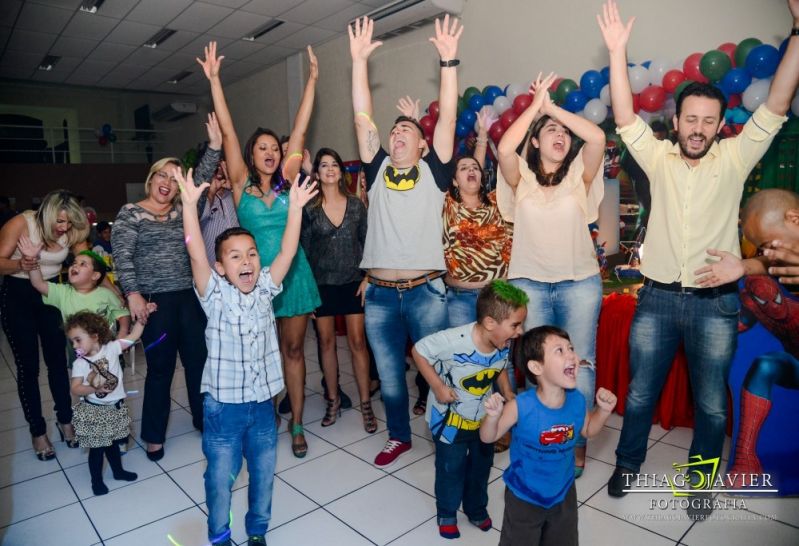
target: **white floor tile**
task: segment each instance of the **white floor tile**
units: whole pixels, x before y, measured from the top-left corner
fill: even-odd
[[[301,465],[285,471],[280,474],[281,479],[320,505],[324,505],[340,497],[358,489],[382,477],[384,473],[371,465],[341,450],[337,450]]]
[[[391,476],[386,477],[328,505],[326,509],[363,535],[377,544],[386,544],[408,532],[435,515],[435,502],[433,498]],[[387,517],[386,509],[390,507],[390,517]]]
[[[743,499],[747,510],[760,515],[767,516],[792,525],[799,528],[799,498],[795,497],[791,498],[756,498],[747,497]]]
[[[378,432],[364,439],[349,445],[343,449],[355,455],[366,462],[372,465],[376,456],[383,448],[388,437],[386,433]],[[412,449],[404,454],[392,465],[384,470],[392,473],[409,465],[418,460],[426,457],[433,453],[435,448],[433,443],[422,438],[414,437],[412,440]]]
[[[178,544],[183,546],[208,544],[207,533],[207,516],[198,508],[193,506],[175,514],[167,516],[106,541],[105,546],[129,546]]]
[[[31,457],[35,457],[32,447],[31,438],[28,427],[26,426],[0,432],[0,456],[3,456],[23,451],[29,451]]]
[[[418,417],[414,416],[413,417],[410,422],[410,426],[412,433],[416,435],[431,441],[433,440],[429,427],[423,416]]]
[[[305,434],[305,437],[308,448],[307,455],[303,458],[298,458],[294,456],[291,448],[291,435],[287,432],[283,432],[278,435],[276,473],[280,473],[288,469],[307,462],[331,452],[335,450],[335,446],[323,440],[317,436],[309,432]]]
[[[783,523],[770,520],[749,512],[727,510],[714,512],[709,520],[697,524],[692,527],[681,543],[689,546],[700,546],[710,544],[726,544],[782,546],[795,545],[799,542],[799,529],[790,526]]]
[[[55,459],[48,461],[41,461],[36,458],[32,450],[28,450],[0,457],[0,488],[13,484],[18,483],[54,472],[62,470]]]
[[[306,426],[306,429],[321,438],[339,447],[343,447],[373,435],[364,430],[363,423],[362,414],[355,410],[345,410],[333,425],[326,427],[321,427],[321,421],[314,422]],[[378,434],[386,428],[385,423],[378,420]]]
[[[421,545],[440,546],[451,546],[455,544],[459,546],[482,546],[499,543],[500,533],[493,528],[486,532],[482,531],[475,526],[470,524],[463,514],[459,514],[459,529],[462,536],[454,541],[440,537],[435,516],[431,519],[390,543],[393,546],[417,546]]]
[[[586,464],[583,474],[580,478],[575,480],[578,501],[583,502],[596,493],[597,494],[604,494],[604,489],[616,466],[601,461],[588,458]]]
[[[504,504],[505,484],[501,478],[489,483],[487,490],[489,500],[487,508],[489,515],[492,519],[493,525],[494,528],[501,531],[504,511]]]
[[[14,408],[6,410],[0,412],[0,432],[22,427],[27,427],[27,425],[22,408]]]
[[[371,543],[345,524],[334,517],[323,509],[318,509],[308,514],[270,531],[266,538],[270,546],[285,546],[323,544],[327,546],[353,546],[370,545]]]
[[[582,505],[578,510],[578,531],[581,542],[593,544],[613,545],[620,544],[631,544],[651,546],[660,546],[675,545],[674,541],[601,512],[587,505]]]
[[[666,443],[687,449],[690,449],[693,438],[694,429],[686,427],[676,427],[660,438],[660,442]],[[728,459],[731,442],[731,438],[725,434],[724,441],[724,445],[722,450],[721,459],[726,460]]]
[[[121,488],[101,497],[92,497],[84,501],[85,507],[103,540],[111,538],[154,521],[182,511],[194,504],[166,475],[159,475],[152,478],[135,482],[127,487]]]
[[[169,475],[196,503],[201,504],[206,501],[205,492],[204,473],[207,466],[206,459],[171,471],[170,470]],[[232,486],[232,490],[236,490],[247,487],[249,480],[246,461],[243,461],[242,467]]]
[[[137,481],[146,479],[163,473],[162,469],[147,459],[144,450],[138,447],[129,451],[122,459],[123,468],[127,471],[137,473],[138,477]],[[74,466],[64,471],[80,499],[87,499],[95,496],[91,488],[91,480],[87,461],[83,464]],[[137,482],[118,481],[113,478],[113,474],[107,462],[104,460],[103,476],[104,484],[112,491],[131,485]]]
[[[425,458],[398,470],[392,473],[395,477],[412,486],[422,491],[435,498],[435,455],[431,454]]]
[[[77,498],[62,472],[53,473],[0,489],[0,527],[4,526],[54,510],[76,502]]]
[[[78,546],[94,544],[99,541],[99,537],[93,527],[88,517],[78,502],[68,506],[25,520],[5,528],[0,529],[0,544],[8,545],[43,544],[66,544],[65,539],[68,535],[68,543]]]
[[[157,463],[167,471],[196,462],[203,459],[201,434],[197,430],[183,435],[172,438],[168,438],[164,446],[165,456]]]
[[[615,466],[616,458],[615,451],[621,434],[620,430],[608,427],[604,427],[598,435],[587,442],[587,455],[593,458]],[[648,448],[655,444],[655,439],[649,438],[646,444]]]

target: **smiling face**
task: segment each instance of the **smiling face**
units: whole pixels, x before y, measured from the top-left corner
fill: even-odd
[[[560,387],[564,389],[572,389],[576,387],[576,381],[579,368],[579,360],[570,341],[562,337],[549,334],[543,344],[543,362],[532,360],[528,361],[527,366],[536,377],[539,385],[551,385]]]
[[[223,189],[227,190],[231,190],[232,186],[229,180],[225,175],[226,169],[226,164],[224,160],[221,160],[211,181],[211,191],[216,193]]]
[[[231,236],[222,242],[214,266],[218,274],[224,277],[239,290],[244,293],[249,293],[255,288],[261,268],[260,257],[253,237],[245,234]]]
[[[482,171],[476,160],[470,157],[460,158],[456,166],[453,184],[457,188],[462,196],[475,196],[479,195],[482,183]]]
[[[252,149],[253,164],[257,172],[262,175],[271,177],[278,169],[282,158],[282,154],[280,145],[277,139],[271,135],[267,134],[262,134],[256,140]]]
[[[547,167],[557,166],[563,162],[570,151],[572,139],[570,132],[565,126],[553,119],[548,119],[541,128],[536,136],[531,137],[531,142],[533,146],[539,149],[541,159]]]
[[[319,161],[318,168],[316,174],[321,186],[333,187],[337,186],[340,182],[342,175],[341,167],[335,158],[331,155],[323,155]]]
[[[710,97],[698,96],[688,96],[683,101],[679,118],[675,115],[673,120],[682,157],[692,162],[696,162],[706,155],[724,124],[721,115],[719,101]]]
[[[91,335],[82,328],[78,327],[73,327],[67,332],[68,338],[73,348],[78,356],[91,356],[99,351],[99,340],[97,334]]]
[[[425,142],[424,138],[419,129],[412,123],[408,121],[400,121],[394,125],[389,136],[389,153],[392,165],[399,168],[409,167],[417,163],[421,157]]]
[[[527,314],[527,307],[520,307],[513,310],[507,318],[499,322],[489,316],[485,320],[485,327],[489,334],[489,341],[496,349],[502,349],[506,347],[511,339],[515,339],[522,335],[523,329],[523,324]]]
[[[69,283],[76,288],[90,288],[95,286],[102,275],[94,270],[94,266],[92,258],[86,255],[78,255],[69,269]]]
[[[159,170],[153,173],[150,180],[149,197],[157,203],[164,205],[171,203],[177,195],[178,189],[178,184],[176,176],[180,167],[172,163],[167,163]]]

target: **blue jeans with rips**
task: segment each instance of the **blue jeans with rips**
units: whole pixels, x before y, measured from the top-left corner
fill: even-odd
[[[705,290],[700,293],[675,292],[644,285],[638,293],[638,301],[630,333],[630,371],[631,379],[627,396],[622,432],[616,451],[617,465],[637,472],[645,459],[648,434],[652,424],[655,407],[680,343],[684,343],[695,412],[695,428],[689,456],[700,455],[705,459],[721,457],[727,417],[727,379],[737,344],[737,327],[740,302],[737,292]]]
[[[374,353],[381,384],[381,395],[386,409],[389,437],[404,442],[410,441],[411,435],[409,416],[409,397],[405,374],[406,343],[409,336],[413,344],[426,336],[447,328],[448,321],[444,281],[440,277],[408,290],[401,290],[368,284],[365,296],[365,327],[368,340]]]
[[[554,283],[541,282],[523,278],[512,279],[510,282],[524,291],[530,299],[527,307],[528,311],[524,326],[525,331],[538,326],[549,325],[560,327],[568,333],[575,351],[581,360],[577,381],[577,389],[584,395],[587,411],[592,410],[594,405],[596,376],[595,364],[596,358],[596,336],[602,301],[602,287],[601,278],[599,274],[577,281],[566,280]],[[575,447],[585,446],[585,438],[578,434]],[[517,363],[523,367],[527,363]]]
[[[437,440],[435,456],[435,488],[438,525],[452,525],[457,523],[457,511],[462,502],[464,512],[470,521],[478,524],[488,518],[487,507],[488,497],[487,490],[488,480],[494,454],[493,444],[487,444],[480,441],[478,436],[472,440],[457,442],[450,444]]]
[[[266,534],[271,514],[272,494],[276,457],[277,434],[273,401],[237,403],[220,403],[207,392],[204,396],[204,428],[202,442],[203,453],[207,459],[207,469],[204,475],[206,498],[208,509],[208,534],[211,544],[221,542],[230,537],[230,522],[231,488],[241,469],[243,456],[247,460],[249,477],[248,500],[248,511],[245,517],[245,528],[248,536],[261,536]]]

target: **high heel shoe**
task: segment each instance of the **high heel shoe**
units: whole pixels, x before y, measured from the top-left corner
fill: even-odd
[[[372,408],[371,401],[362,401],[360,405],[363,420],[364,430],[371,434],[376,432],[378,427],[375,415]]]
[[[46,434],[32,438],[33,449],[37,458],[41,461],[46,461],[51,460],[55,458],[55,451]],[[37,448],[37,440],[39,440],[46,445],[42,448]]]
[[[59,433],[61,441],[65,443],[68,448],[79,448],[79,443],[75,434],[74,427],[70,424],[65,425],[57,421],[56,426]],[[64,426],[68,426],[72,427],[72,436],[67,436],[64,431]]]
[[[302,424],[293,422],[291,419],[289,422],[289,431],[292,439],[291,448],[294,456],[298,458],[304,458],[307,454],[308,446],[304,436],[304,429]]]
[[[332,425],[336,422],[337,418],[341,416],[341,398],[340,396],[333,400],[326,399],[327,406],[326,409],[326,413],[324,417],[321,422],[321,427],[327,427]]]

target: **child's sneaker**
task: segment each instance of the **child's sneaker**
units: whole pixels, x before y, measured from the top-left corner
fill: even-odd
[[[439,527],[439,532],[440,536],[446,539],[455,539],[460,537],[460,533],[457,524],[440,524]]]
[[[492,527],[492,521],[490,517],[486,517],[484,520],[480,521],[473,520],[469,520],[472,524],[479,528],[481,531],[485,532],[489,531]]]
[[[379,468],[384,468],[391,465],[404,453],[410,450],[412,446],[411,441],[405,442],[389,438],[381,452],[375,457],[374,465]]]

